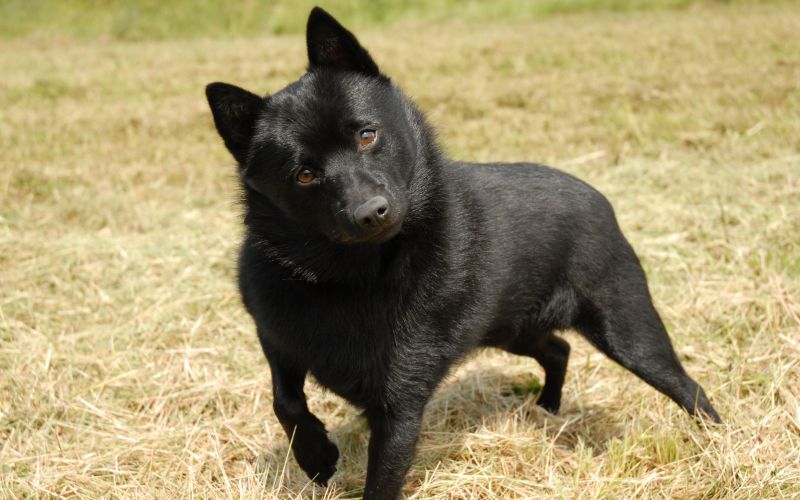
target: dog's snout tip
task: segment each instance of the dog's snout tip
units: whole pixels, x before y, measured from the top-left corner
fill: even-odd
[[[390,206],[388,200],[382,196],[375,196],[356,208],[354,215],[355,220],[358,225],[364,228],[373,228],[382,226],[386,224],[390,211]]]

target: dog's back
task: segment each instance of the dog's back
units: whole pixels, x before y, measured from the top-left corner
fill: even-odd
[[[496,297],[494,326],[503,321],[517,324],[523,321],[539,321],[543,328],[571,328],[576,312],[578,297],[597,282],[616,254],[633,254],[619,230],[612,208],[604,196],[587,184],[565,173],[545,166],[533,164],[487,164],[451,163],[448,168],[454,184],[469,195],[454,196],[460,205],[452,210],[470,212],[480,223],[479,232],[485,240],[480,246],[480,263],[472,270],[483,284],[476,292]],[[471,197],[469,204],[459,202]]]

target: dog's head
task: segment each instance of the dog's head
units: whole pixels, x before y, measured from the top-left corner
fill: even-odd
[[[380,71],[368,52],[353,35],[321,8],[313,8],[307,24],[308,70],[301,78],[274,94],[264,98],[229,84],[215,83],[208,85],[206,92],[217,129],[228,149],[239,164],[244,188],[250,196],[261,197],[299,228],[320,234],[337,243],[383,243],[400,231],[409,208],[409,189],[420,154],[420,127],[413,107]]]

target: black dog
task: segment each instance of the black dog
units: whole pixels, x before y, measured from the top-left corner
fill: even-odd
[[[619,229],[609,202],[589,185],[555,169],[533,164],[470,164],[448,160],[438,152],[433,133],[420,112],[380,70],[355,37],[322,9],[313,9],[307,25],[308,72],[279,92],[264,98],[228,84],[212,83],[206,89],[217,130],[239,165],[247,229],[239,261],[239,282],[244,304],[252,316],[272,374],[275,413],[289,437],[299,466],[315,481],[324,485],[334,472],[339,450],[328,438],[322,422],[308,410],[302,386],[309,371],[319,383],[363,409],[371,429],[365,498],[395,498],[400,494],[420,430],[423,408],[449,369],[476,347],[491,346],[536,359],[545,368],[545,382],[538,403],[550,412],[558,411],[570,347],[553,332],[571,327],[585,336],[593,345],[690,412],[720,420],[701,387],[684,372],[651,300],[645,276],[636,256]]]

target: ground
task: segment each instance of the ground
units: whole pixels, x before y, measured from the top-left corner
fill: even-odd
[[[800,496],[800,36],[800,7],[791,3],[699,3],[687,7],[625,12],[606,10],[514,16],[412,19],[360,28],[358,34],[383,69],[417,101],[438,129],[443,148],[458,160],[544,161],[592,183],[607,195],[648,273],[652,293],[687,370],[704,386],[725,422],[711,428],[693,421],[670,401],[603,356],[572,332],[563,333],[573,346],[561,415],[551,416],[534,405],[543,372],[534,361],[492,351],[478,353],[453,372],[431,402],[405,493],[413,498],[660,497],[695,498],[772,498]],[[310,408],[324,421],[343,455],[328,489],[311,485],[288,452],[288,443],[272,412],[269,373],[234,283],[234,260],[241,232],[232,161],[215,134],[203,92],[205,84],[222,79],[262,93],[277,90],[304,71],[301,34],[127,40],[112,36],[22,35],[0,40],[0,393],[0,497],[38,496],[117,497],[175,496],[352,498],[363,489],[368,431],[355,409],[308,381]]]

